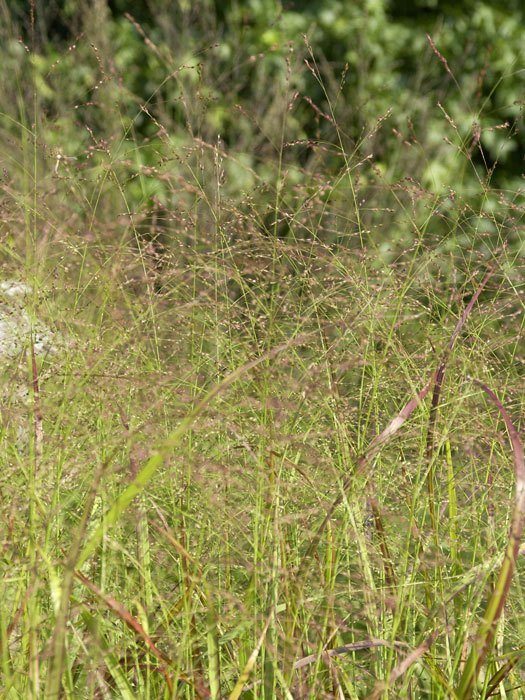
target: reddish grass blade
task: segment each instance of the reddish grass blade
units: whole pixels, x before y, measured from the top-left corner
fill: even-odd
[[[432,387],[434,387],[433,405],[437,408],[447,361],[466,322],[483,289],[493,274],[494,270],[490,268],[461,315],[451,336],[438,366],[426,384],[415,396],[411,398],[380,434],[373,438],[366,452],[358,459],[356,471],[344,479],[340,494],[331,504],[320,526],[314,535],[297,571],[297,575],[302,574],[308,562],[319,543],[321,537],[336,508],[340,505],[343,500],[344,494],[349,488],[355,476],[364,473],[371,462],[377,455],[383,445],[390,441],[403,425],[411,416],[415,410],[424,400]],[[431,413],[429,432],[432,433],[434,419]]]
[[[89,579],[79,571],[75,571],[75,577],[85,586],[128,626],[145,644],[150,651],[157,659],[160,662],[159,669],[165,679],[170,692],[173,693],[173,680],[165,667],[174,665],[173,661],[157,647],[151,637],[144,629],[140,623],[119,601],[103,592]],[[205,699],[210,697],[210,693],[207,687],[201,681],[197,682],[189,677],[185,674],[178,673],[176,680],[185,684],[192,686],[198,698]]]
[[[498,686],[502,683],[516,665],[520,659],[520,654],[515,654],[493,675],[488,684],[485,695],[487,698],[496,694]]]
[[[406,673],[409,668],[428,652],[438,635],[438,631],[435,631],[424,640],[424,642],[406,656],[391,672],[387,683],[382,682],[378,682],[372,692],[367,698],[367,700],[379,700],[386,690],[392,686],[394,682]]]
[[[496,583],[476,635],[457,690],[457,696],[460,700],[464,700],[471,697],[477,680],[480,669],[491,647],[499,619],[506,601],[509,591],[525,523],[525,462],[524,449],[517,430],[504,406],[494,392],[487,385],[477,380],[473,380],[481,388],[495,405],[504,421],[509,435],[513,453],[516,481],[516,495],[507,547]]]
[[[441,394],[448,360],[455,346],[457,340],[469,316],[483,289],[495,271],[490,268],[465,308],[452,334],[447,347],[435,372],[433,380],[433,391],[427,429],[426,452],[426,457],[429,468],[427,479],[427,484],[430,514],[434,531],[436,531],[437,519],[434,492],[434,469],[432,461],[435,440],[434,436]]]
[[[379,539],[379,544],[382,556],[382,562],[385,574],[385,583],[393,596],[397,585],[397,579],[393,565],[393,560],[389,550],[386,531],[378,501],[372,496],[368,501],[374,521],[375,528]]]
[[[6,638],[9,639],[17,627],[24,612],[26,608],[28,602],[31,597],[34,593],[36,589],[36,585],[34,582],[27,588],[22,600],[14,614],[13,618],[7,627],[6,634]]]
[[[106,594],[89,579],[79,571],[75,571],[75,576],[79,581],[93,593],[132,630],[136,635],[142,639],[155,657],[164,664],[172,665],[172,661],[168,656],[158,649],[151,638],[140,623],[121,603],[111,596]]]
[[[404,646],[404,644],[397,642],[392,642],[380,639],[372,639],[359,642],[351,643],[332,649],[325,650],[321,654],[331,657],[339,656],[357,651],[381,647]],[[294,669],[297,670],[317,661],[319,658],[319,654],[312,654],[297,660],[294,664]]]
[[[170,692],[173,692],[173,682],[166,670],[165,665],[172,666],[173,664],[172,660],[158,648],[139,622],[121,603],[111,596],[107,595],[83,574],[76,570],[75,577],[97,597],[105,604],[107,608],[117,615],[145,644],[151,652],[162,664],[161,668]],[[180,675],[178,679],[190,683],[189,678]]]
[[[358,459],[356,472],[346,477],[343,482],[340,494],[331,504],[321,524],[313,537],[297,571],[298,576],[303,573],[305,568],[318,545],[321,537],[336,508],[342,503],[344,494],[349,488],[353,480],[357,474],[362,474],[368,465],[381,449],[382,445],[389,441],[398,431],[424,399],[428,393],[432,384],[432,379],[427,382],[423,389],[414,397],[410,399],[397,415],[393,418],[384,430],[372,440],[366,453]]]

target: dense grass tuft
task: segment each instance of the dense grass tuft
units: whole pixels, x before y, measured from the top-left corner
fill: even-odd
[[[324,91],[316,116],[330,125],[321,139],[290,143],[296,101],[292,61],[262,116],[278,130],[254,130],[248,141],[261,157],[254,169],[231,144],[204,138],[188,116],[184,140],[178,138],[182,120],[154,102],[167,77],[160,80],[146,104],[125,93],[111,69],[111,44],[92,45],[98,61],[102,123],[89,119],[90,105],[45,105],[29,60],[17,82],[16,101],[1,114],[1,156],[5,172],[1,194],[0,235],[3,280],[17,280],[30,290],[17,310],[26,324],[15,352],[2,353],[1,475],[3,596],[0,605],[1,687],[5,698],[259,698],[520,697],[523,690],[523,564],[519,552],[524,520],[525,469],[520,431],[523,412],[523,267],[519,244],[521,213],[489,212],[486,203],[501,196],[485,178],[475,196],[425,189],[409,169],[405,180],[391,181],[367,152],[386,116],[351,150],[337,115],[338,96],[317,66],[314,50],[306,44],[307,68]],[[180,65],[176,78],[191,97],[203,86]],[[55,338],[52,353],[39,340],[43,327]],[[83,136],[69,154],[62,149],[77,129]],[[474,167],[470,153],[457,147],[466,168]]]

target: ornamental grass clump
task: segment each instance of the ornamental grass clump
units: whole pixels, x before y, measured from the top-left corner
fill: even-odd
[[[35,5],[24,27],[24,7],[0,5],[0,52],[5,66],[0,94],[0,259],[0,359],[3,369],[0,438],[1,545],[0,684],[5,697],[94,700],[117,697],[156,700],[314,698],[485,698],[520,694],[525,686],[523,655],[523,443],[523,213],[513,157],[520,129],[499,123],[504,103],[519,112],[512,86],[517,63],[507,81],[495,34],[493,64],[470,39],[457,54],[458,22],[423,31],[397,7],[344,5],[322,0],[313,22],[311,8],[216,7],[200,2],[137,4],[131,15],[117,3]],[[487,31],[489,10],[482,2],[467,23]]]

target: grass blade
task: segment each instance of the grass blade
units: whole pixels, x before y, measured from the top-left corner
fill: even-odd
[[[357,651],[381,647],[404,646],[401,644],[379,639],[372,639],[359,642],[350,643],[333,649],[329,649],[323,652],[323,653],[329,657],[340,656],[349,653],[353,653]],[[312,654],[297,660],[294,664],[294,669],[298,670],[312,663],[316,662],[319,658],[319,654]]]
[[[271,621],[273,616],[273,610],[268,617],[257,643],[248,660],[232,691],[229,696],[229,700],[238,700],[242,692],[244,687],[248,680],[254,667],[262,646]]]
[[[218,617],[214,601],[212,592],[208,589],[206,593],[207,615],[207,641],[208,663],[208,671],[210,690],[210,696],[212,700],[220,700],[220,656],[218,626]]]
[[[427,430],[426,449],[426,457],[428,464],[427,486],[429,501],[429,510],[434,533],[437,537],[437,506],[434,491],[435,467],[433,460],[435,437],[435,429],[441,396],[448,360],[455,346],[457,340],[471,312],[483,289],[493,274],[494,269],[490,268],[476,290],[459,319],[447,345],[433,379],[433,389]]]
[[[406,673],[409,668],[428,652],[438,635],[439,632],[435,631],[424,640],[420,645],[406,656],[390,673],[387,683],[382,682],[378,682],[372,692],[366,700],[378,700],[389,687],[397,680]]]
[[[433,386],[432,406],[428,430],[432,433],[438,403],[447,362],[450,354],[454,348],[457,340],[471,312],[483,289],[493,274],[492,267],[487,273],[470,300],[457,323],[438,366],[422,389],[406,403],[399,413],[393,418],[383,431],[373,438],[366,452],[358,458],[356,472],[346,477],[342,484],[341,493],[332,503],[327,512],[323,521],[314,535],[298,569],[298,574],[302,573],[319,543],[321,537],[336,508],[340,505],[343,499],[343,495],[348,489],[356,474],[362,474],[381,449],[383,445],[390,441],[403,425],[411,416],[415,410],[425,399]],[[432,445],[434,439],[430,438]]]
[[[61,590],[61,600],[51,641],[50,662],[45,694],[46,700],[54,700],[59,697],[64,657],[64,645],[66,624],[72,587],[76,569],[81,567],[96,550],[106,533],[108,528],[115,524],[130,504],[144,489],[196,420],[216,396],[253,368],[283,352],[293,343],[301,342],[304,336],[297,336],[262,354],[253,360],[235,369],[220,382],[213,386],[195,407],[187,415],[160,447],[146,462],[135,478],[113,503],[100,524],[84,544],[83,540],[104,469],[98,470],[96,478],[91,490],[72,546],[66,560]]]
[[[502,666],[498,670],[489,681],[487,687],[485,694],[486,698],[490,697],[496,693],[498,687],[511,672],[518,662],[520,658],[520,654],[515,654]]]
[[[100,525],[92,534],[84,546],[77,561],[77,566],[81,567],[94,552],[102,540],[108,528],[115,524],[131,503],[147,486],[157,471],[171,454],[194,423],[216,396],[253,368],[284,351],[294,342],[299,340],[296,338],[278,346],[236,369],[229,374],[220,382],[214,386],[188,414],[168,437],[159,448],[146,462],[135,478],[128,486],[116,499],[105,515]]]
[[[506,425],[511,441],[514,462],[516,481],[516,496],[508,542],[502,565],[495,586],[480,624],[457,690],[457,695],[460,700],[464,700],[471,697],[480,669],[492,643],[498,622],[508,595],[523,532],[525,517],[525,459],[523,445],[520,439],[518,432],[504,406],[494,392],[482,382],[474,380],[488,396],[497,408]]]
[[[106,594],[84,575],[78,571],[75,574],[76,578],[98,598],[105,604],[107,608],[117,615],[137,636],[141,638],[156,658],[163,664],[172,665],[172,661],[162,652],[158,649],[151,638],[140,623],[121,603],[111,596]]]

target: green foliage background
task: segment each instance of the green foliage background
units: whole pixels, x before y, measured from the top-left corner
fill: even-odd
[[[151,205],[153,196],[169,207],[179,207],[184,197],[166,185],[162,172],[175,170],[181,153],[199,141],[226,149],[222,190],[239,206],[256,191],[262,227],[269,225],[264,208],[275,202],[276,167],[281,168],[280,196],[297,212],[297,187],[304,184],[303,200],[311,196],[316,172],[333,179],[324,200],[332,215],[327,240],[350,236],[357,226],[370,232],[369,244],[388,261],[418,238],[418,231],[433,229],[445,251],[468,245],[486,256],[503,243],[519,254],[521,237],[524,134],[523,109],[525,50],[523,32],[525,9],[522,2],[464,2],[361,0],[325,0],[279,3],[269,0],[236,2],[188,1],[133,2],[97,0],[88,4],[66,1],[34,4],[35,28],[30,28],[31,7],[27,2],[3,3],[3,112],[16,121],[21,107],[20,89],[30,63],[37,95],[41,138],[53,159],[58,153],[85,163],[89,148],[89,177],[100,178],[106,161],[128,163],[121,174],[127,205],[132,212]],[[36,51],[30,55],[14,38],[18,33]],[[290,235],[290,225],[280,225],[280,236]],[[100,138],[106,146],[92,146]]]

